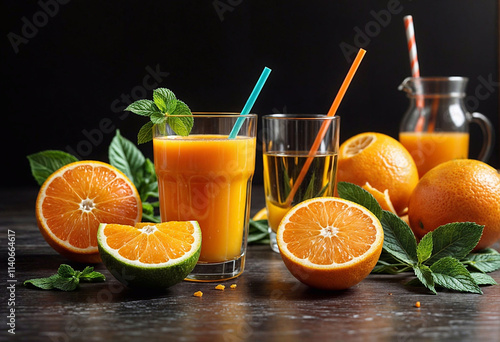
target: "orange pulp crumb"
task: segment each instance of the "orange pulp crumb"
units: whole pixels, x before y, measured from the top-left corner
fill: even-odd
[[[220,284],[215,287],[216,290],[221,290],[222,292],[225,288],[225,285]]]
[[[421,304],[420,305],[420,301],[418,301],[415,303],[415,307],[418,308],[420,308]]]
[[[198,291],[194,293],[193,296],[198,297],[202,297],[203,296],[203,292],[199,291]]]

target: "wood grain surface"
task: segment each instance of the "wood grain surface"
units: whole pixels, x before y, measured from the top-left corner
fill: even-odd
[[[0,193],[0,210],[2,283],[1,300],[3,322],[8,321],[10,294],[7,267],[7,229],[14,231],[16,236],[15,275],[15,335],[8,333],[9,326],[4,323],[0,335],[0,341],[257,341],[500,341],[500,286],[482,287],[484,294],[480,295],[441,291],[435,296],[419,288],[411,288],[404,285],[410,275],[371,275],[359,284],[345,291],[331,292],[314,290],[298,282],[286,269],[279,255],[271,251],[269,246],[249,245],[246,269],[239,278],[225,282],[225,291],[214,290],[217,283],[182,282],[163,292],[134,291],[124,287],[99,263],[95,268],[107,276],[105,283],[81,284],[79,291],[69,292],[45,291],[22,287],[23,280],[52,275],[61,263],[67,263],[80,270],[86,266],[70,262],[53,251],[43,239],[37,228],[34,213],[36,189],[11,189]],[[264,203],[262,189],[257,187],[254,191],[252,211],[257,211]],[[192,296],[195,291],[203,291],[203,297],[199,298]],[[500,272],[490,273],[500,283]],[[421,304],[420,309],[414,306],[418,300]],[[228,287],[232,284],[238,284],[234,290]]]

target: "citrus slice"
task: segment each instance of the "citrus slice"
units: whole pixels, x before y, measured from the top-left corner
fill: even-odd
[[[97,161],[79,161],[63,166],[47,178],[39,191],[36,203],[36,217],[39,228],[46,241],[57,251],[64,256],[75,261],[85,263],[95,263],[100,261],[97,245],[97,230],[100,222],[127,224],[134,224],[142,219],[142,203],[139,195],[133,183],[120,171],[111,165]]]
[[[285,216],[279,226],[277,233],[277,243],[286,267],[296,278],[305,284],[320,289],[337,290],[346,289],[358,283],[369,275],[377,262],[382,250],[384,233],[380,221],[367,209],[353,202],[333,197],[321,197],[304,201],[292,208]]]
[[[194,221],[173,221],[161,223],[141,223],[133,226],[114,224],[100,224],[97,235],[99,252],[106,267],[118,280],[128,287],[135,288],[165,289],[183,280],[194,268],[200,255],[202,234],[198,222]]]
[[[383,210],[386,210],[391,212],[395,214],[397,214],[391,201],[389,196],[389,192],[386,188],[384,192],[382,192],[372,187],[369,182],[367,182],[361,187],[370,193],[377,201]]]
[[[267,212],[267,211],[266,207],[262,207],[252,218],[252,220],[261,220],[268,219]]]

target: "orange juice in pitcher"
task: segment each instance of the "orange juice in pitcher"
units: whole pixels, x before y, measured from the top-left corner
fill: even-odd
[[[411,154],[415,161],[420,177],[432,168],[443,162],[453,159],[468,158],[469,150],[469,124],[473,122],[480,126],[484,134],[483,146],[478,159],[485,161],[490,157],[493,138],[493,130],[490,121],[483,115],[479,113],[468,113],[463,102],[465,95],[465,89],[468,79],[463,77],[409,77],[399,86],[399,90],[404,90],[410,100],[410,105],[400,124],[399,139]]]

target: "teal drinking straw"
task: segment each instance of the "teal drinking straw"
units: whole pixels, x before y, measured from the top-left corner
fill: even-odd
[[[255,102],[269,75],[272,70],[267,67],[265,67],[260,77],[255,86],[246,103],[240,114],[244,115],[248,115]],[[234,139],[237,135],[245,119],[243,116],[238,119],[233,127],[231,132],[228,139]]]

